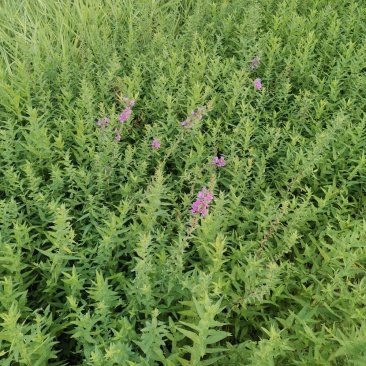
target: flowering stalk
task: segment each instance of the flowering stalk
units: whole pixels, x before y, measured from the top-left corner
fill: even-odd
[[[211,163],[213,164],[215,168],[222,167],[226,165],[226,161],[225,161],[223,156],[219,156],[221,157],[219,158],[216,156],[212,161]]]
[[[207,114],[208,111],[202,107],[198,107],[197,110],[197,111],[192,110],[190,116],[186,118],[186,120],[182,122],[181,121],[181,125],[188,129],[192,128],[194,124],[195,121],[200,120],[202,119],[203,115]]]
[[[203,116],[207,114],[212,108],[212,102],[209,102],[207,106],[205,107],[198,107],[196,112],[192,110],[190,115],[185,121],[181,122],[181,124],[184,128],[183,133],[177,137],[175,142],[174,143],[166,153],[164,157],[164,164],[170,156],[175,150],[180,142],[184,139],[184,132],[186,132],[193,127],[195,121],[201,120]]]
[[[131,117],[132,111],[131,107],[135,104],[135,101],[130,99],[126,97],[124,97],[123,100],[125,103],[125,109],[124,109],[119,117],[119,119],[122,125],[119,129],[115,129],[116,137],[115,136],[116,141],[120,141],[121,139],[121,133],[123,125],[124,121],[125,122]]]
[[[161,145],[159,141],[156,139],[154,139],[151,145],[153,147],[151,148],[158,149],[159,149]]]
[[[257,89],[258,90],[260,90],[262,87],[261,83],[261,79],[259,78],[257,78],[256,80],[255,78],[254,85]]]
[[[253,70],[259,66],[260,62],[260,58],[258,57],[254,57],[252,61],[251,68],[250,66],[251,70]]]
[[[97,124],[102,128],[100,129],[105,129],[107,125],[110,120],[106,117],[105,116],[102,120],[98,120]]]
[[[210,202],[213,200],[213,195],[208,191],[206,187],[203,187],[202,191],[198,193],[197,197],[198,199],[193,203],[191,211],[193,213],[199,212],[202,216],[205,216],[208,212]]]
[[[207,205],[206,209],[208,210],[210,202],[213,198],[213,194],[212,193],[216,184],[216,174],[212,174],[211,177],[208,191],[205,186],[200,193],[199,191],[199,200],[198,200],[192,204],[192,207],[191,212],[194,213],[196,212],[192,212],[196,207],[200,209],[200,202],[196,202],[202,200],[201,196],[205,197],[202,199],[205,200]],[[193,215],[192,218],[191,224],[187,229],[185,240],[186,243],[185,246],[189,245],[188,241],[194,231],[198,225],[198,219],[197,215]],[[203,217],[206,212],[205,211],[203,215],[201,211],[201,214]]]

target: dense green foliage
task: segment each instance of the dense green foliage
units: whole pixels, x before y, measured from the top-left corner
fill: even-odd
[[[319,0],[1,0],[0,11],[0,361],[3,366],[84,365],[196,366],[201,365],[366,365],[366,234],[365,209],[366,159],[364,151],[366,143],[366,6],[363,1]],[[204,186],[214,195],[207,216],[191,212],[193,203]],[[125,107],[122,96],[136,100],[131,118],[122,125],[117,118]],[[190,128],[181,124],[198,106],[207,107],[207,113]],[[211,160],[223,154],[227,165],[215,168]],[[98,126],[97,121],[107,116],[110,121],[105,129]],[[120,142],[115,139],[114,128],[122,126]],[[254,79],[261,79],[262,89],[253,86]],[[160,148],[151,147],[153,139],[160,141]],[[261,58],[251,69],[253,57]]]

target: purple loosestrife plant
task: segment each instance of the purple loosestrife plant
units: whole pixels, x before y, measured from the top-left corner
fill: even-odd
[[[125,103],[125,109],[124,109],[119,117],[119,119],[122,125],[131,117],[132,111],[131,107],[135,105],[135,101],[130,99],[126,97],[124,97],[123,100]],[[121,134],[122,126],[118,129],[115,129],[116,136],[115,139],[116,141],[120,141],[121,139]]]
[[[119,130],[117,129],[115,129],[114,133],[115,131],[116,135],[115,139],[118,141],[120,141],[121,137],[119,133]]]
[[[219,156],[221,157],[219,159],[217,156],[212,160],[212,164],[216,167],[214,168],[222,167],[226,165],[226,161],[225,161],[223,156]]]
[[[132,111],[130,107],[126,107],[122,113],[121,114],[119,118],[120,122],[123,123],[129,119],[131,115]]]
[[[153,147],[151,148],[158,149],[159,149],[161,145],[159,141],[156,139],[154,139],[151,145]]]
[[[135,101],[133,100],[128,99],[130,98],[125,97],[123,99],[127,105],[133,106],[135,103]]]
[[[102,128],[100,129],[105,129],[110,120],[106,117],[105,116],[102,120],[98,120],[97,124]]]
[[[204,108],[203,107],[199,107],[198,106],[197,111],[192,110],[189,117],[187,117],[187,119],[185,121],[181,122],[181,125],[188,129],[192,128],[194,126],[194,122],[202,119],[203,115],[206,115],[208,111]]]
[[[125,103],[125,108],[121,114],[119,118],[120,122],[123,123],[129,119],[132,113],[132,111],[131,107],[135,105],[135,101],[130,99],[126,97],[123,98],[123,99]]]
[[[250,69],[253,70],[259,66],[260,62],[260,58],[258,57],[254,57],[252,61],[252,63]]]
[[[191,213],[198,213],[204,216],[208,213],[209,205],[210,203],[213,199],[213,195],[208,191],[206,187],[203,187],[202,191],[198,193],[197,198],[198,198],[192,205]]]
[[[256,80],[255,78],[254,85],[257,89],[258,90],[260,90],[262,87],[261,83],[261,79],[259,78],[257,78]]]

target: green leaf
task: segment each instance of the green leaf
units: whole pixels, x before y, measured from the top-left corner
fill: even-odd
[[[198,335],[195,333],[184,329],[179,327],[176,327],[177,330],[190,339],[196,344],[200,344],[200,340]]]

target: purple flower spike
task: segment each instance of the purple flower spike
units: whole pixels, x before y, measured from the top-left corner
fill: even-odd
[[[252,61],[251,68],[251,70],[254,70],[260,63],[260,58],[258,57],[254,57]]]
[[[198,199],[192,205],[191,213],[199,213],[203,216],[205,216],[208,212],[210,202],[213,200],[213,195],[208,191],[206,187],[203,187],[202,191],[198,193],[197,197]]]
[[[218,167],[222,167],[226,165],[226,163],[223,156],[220,156],[220,158],[216,157],[212,160],[212,164],[217,168]]]
[[[130,107],[126,107],[124,111],[121,114],[119,118],[120,122],[123,123],[129,119],[131,115],[132,111]]]
[[[160,142],[156,139],[154,139],[151,145],[153,147],[151,148],[158,149],[159,149],[161,145],[160,146]]]
[[[110,120],[106,117],[105,116],[102,120],[100,119],[98,120],[97,125],[101,127],[103,129],[104,129],[109,121]]]
[[[191,111],[189,116],[187,117],[185,121],[180,124],[183,126],[185,126],[186,129],[191,129],[197,121],[202,119],[203,116],[207,114],[207,109],[202,107],[198,107],[196,111],[194,110]]]
[[[257,78],[256,80],[255,78],[254,85],[257,89],[258,90],[260,90],[262,87],[261,83],[261,79],[259,78]]]

